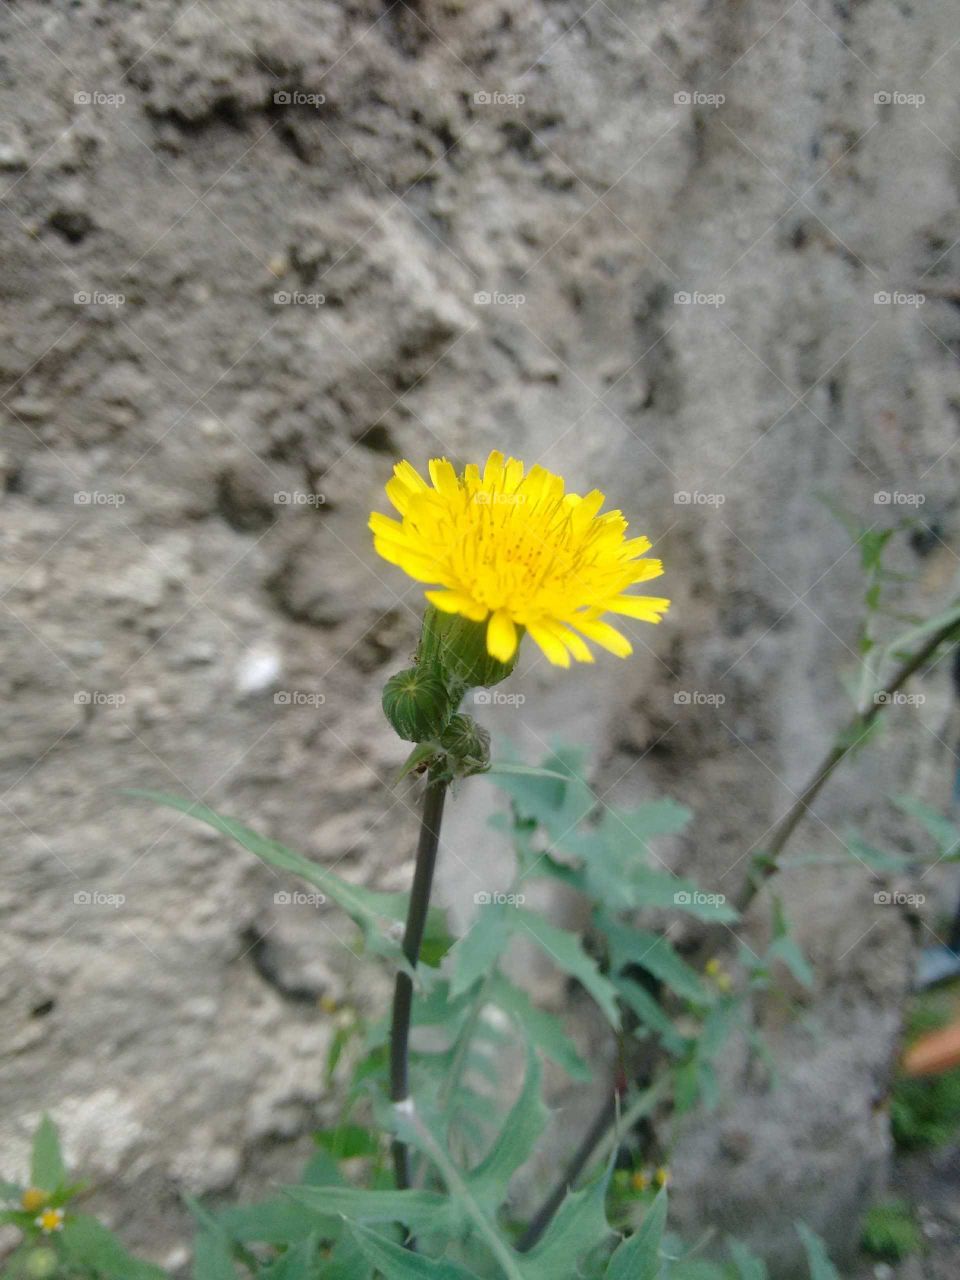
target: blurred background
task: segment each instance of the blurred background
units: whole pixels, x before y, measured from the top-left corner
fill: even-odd
[[[142,785],[201,799],[366,885],[405,889],[411,871],[417,792],[387,785],[405,750],[380,717],[379,688],[416,645],[421,589],[374,556],[365,523],[397,458],[479,460],[494,446],[563,473],[574,490],[600,486],[664,558],[673,610],[659,629],[627,621],[638,655],[563,674],[524,652],[516,704],[481,708],[486,725],[534,761],[557,735],[587,743],[600,792],[624,800],[668,793],[695,809],[695,823],[662,854],[712,892],[737,893],[751,852],[788,808],[850,708],[844,681],[855,670],[864,584],[852,527],[912,526],[891,545],[901,611],[930,615],[956,595],[960,300],[956,10],[882,0],[544,0],[45,2],[2,3],[1,223],[5,247],[0,632],[3,642],[0,1150],[5,1177],[23,1165],[38,1112],[49,1107],[103,1214],[134,1244],[174,1268],[187,1260],[183,1193],[238,1196],[293,1177],[315,1127],[338,1112],[320,1067],[342,1007],[377,1013],[386,997],[342,915],[274,898],[286,885],[214,833],[118,793]],[[839,1251],[855,1244],[857,1214],[896,1177],[886,1104],[917,947],[943,934],[958,888],[948,871],[930,873],[919,908],[877,906],[871,877],[857,868],[792,871],[777,882],[817,978],[800,1018],[773,1003],[763,1013],[779,1065],[779,1088],[740,1083],[716,1116],[682,1134],[672,1163],[677,1224],[695,1236],[712,1223],[776,1250],[790,1221],[803,1217]],[[947,660],[922,675],[923,702],[890,708],[886,734],[839,772],[798,834],[797,849],[829,852],[849,822],[887,844],[919,838],[888,797],[906,790],[949,812],[960,726]],[[475,779],[453,806],[439,892],[464,918],[500,855],[482,826],[494,793]],[[937,1248],[957,1238],[957,1148],[918,1169]],[[557,1083],[561,1146],[575,1142],[590,1112]],[[560,1012],[572,997],[552,975],[530,972],[531,991]],[[760,909],[736,933],[768,927]]]

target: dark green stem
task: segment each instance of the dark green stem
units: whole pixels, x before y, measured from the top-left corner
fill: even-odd
[[[885,686],[875,692],[871,704],[853,718],[824,757],[795,803],[776,827],[735,903],[737,911],[742,914],[753,900],[762,885],[777,869],[781,853],[817,795],[852,748],[859,744],[881,711],[891,703],[904,684],[932,657],[943,643],[960,638],[960,626],[955,617],[933,632],[925,644],[904,662]]]
[[[432,774],[427,784],[422,813],[416,865],[402,947],[404,955],[412,969],[417,965],[424,934],[439,843],[439,837],[447,785],[446,779]],[[404,1103],[409,1097],[409,1041],[413,994],[413,982],[410,973],[402,971],[397,974],[393,1006],[390,1046],[390,1079],[391,1097],[394,1103]],[[412,1182],[410,1153],[406,1143],[394,1140],[393,1151],[397,1188],[409,1188]]]

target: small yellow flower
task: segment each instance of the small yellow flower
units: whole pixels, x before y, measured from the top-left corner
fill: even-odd
[[[643,1192],[650,1186],[650,1178],[647,1172],[639,1170],[633,1173],[631,1180],[632,1189],[637,1192]]]
[[[647,537],[625,538],[628,523],[617,509],[600,514],[606,496],[596,489],[584,496],[565,492],[565,480],[537,465],[526,471],[522,462],[493,450],[482,471],[470,463],[459,476],[447,459],[432,459],[428,465],[432,488],[408,461],[398,463],[385,491],[402,520],[373,512],[369,522],[377,552],[417,581],[430,585],[425,597],[439,610],[486,624],[487,653],[503,663],[512,660],[524,628],[553,665],[568,667],[572,658],[591,663],[594,658],[583,637],[622,658],[633,652],[629,640],[600,616],[608,612],[654,623],[660,621],[670,602],[664,598],[627,594],[628,588],[661,575],[662,562],[644,556],[651,546]]]
[[[655,1171],[654,1180],[659,1188],[669,1185],[671,1180],[668,1168],[661,1166]]]
[[[716,977],[722,970],[721,963],[717,957],[712,957],[705,963],[705,973],[712,978]]]
[[[21,1204],[23,1209],[28,1212],[35,1212],[48,1202],[50,1195],[48,1191],[35,1187],[29,1187],[23,1193],[21,1199]]]
[[[63,1208],[47,1208],[35,1219],[35,1223],[45,1235],[63,1230],[64,1212]]]
[[[331,1015],[337,1012],[339,1007],[336,1000],[331,995],[323,994],[319,1000],[319,1006],[322,1012]]]

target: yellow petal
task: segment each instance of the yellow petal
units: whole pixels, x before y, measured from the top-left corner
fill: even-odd
[[[487,628],[487,649],[490,655],[502,662],[508,662],[513,656],[517,647],[517,636],[515,624],[510,616],[503,610],[498,610],[491,615]]]
[[[443,612],[461,615],[475,621],[482,621],[486,618],[489,611],[485,606],[479,604],[466,594],[455,590],[432,590],[425,593],[425,598]]]
[[[613,627],[599,619],[576,616],[571,619],[571,623],[588,638],[618,657],[628,657],[632,652],[632,646],[627,638]]]
[[[460,487],[454,467],[446,458],[429,460],[429,472],[435,489],[446,497],[453,497],[459,495]]]
[[[664,571],[662,561],[658,559],[648,559],[641,560],[630,568],[632,582],[634,584],[650,580],[662,575]]]
[[[527,629],[531,637],[541,649],[547,658],[552,664],[566,668],[570,666],[570,654],[565,644],[558,637],[551,628],[542,624],[534,623],[527,623]]]
[[[659,622],[671,603],[669,599],[646,596],[619,595],[605,605],[606,610],[636,619],[654,623]]]

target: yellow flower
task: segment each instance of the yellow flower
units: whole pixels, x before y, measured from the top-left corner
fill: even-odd
[[[644,1171],[640,1170],[633,1173],[631,1180],[632,1189],[637,1192],[643,1192],[650,1186],[650,1176]]]
[[[658,1186],[662,1188],[670,1183],[671,1179],[669,1169],[661,1165],[656,1171],[654,1180]]]
[[[46,1204],[50,1197],[50,1193],[45,1190],[35,1187],[29,1187],[22,1193],[21,1204],[23,1209],[28,1212],[33,1212],[39,1209]]]
[[[584,496],[565,492],[564,479],[535,464],[526,474],[523,462],[492,451],[482,472],[471,463],[460,477],[447,459],[434,459],[428,464],[432,488],[406,460],[397,464],[385,491],[402,520],[373,512],[369,522],[378,554],[416,580],[432,586],[424,595],[437,609],[486,624],[486,651],[501,662],[512,660],[524,628],[552,663],[567,668],[571,660],[594,661],[584,638],[623,658],[633,652],[628,638],[601,617],[608,612],[657,623],[670,604],[666,598],[626,594],[629,587],[657,577],[663,572],[661,561],[644,557],[651,545],[646,537],[626,539],[627,522],[618,510],[599,513],[606,497],[596,489]]]
[[[49,1208],[43,1210],[41,1214],[35,1219],[35,1223],[46,1235],[63,1229],[64,1212],[63,1208]]]

